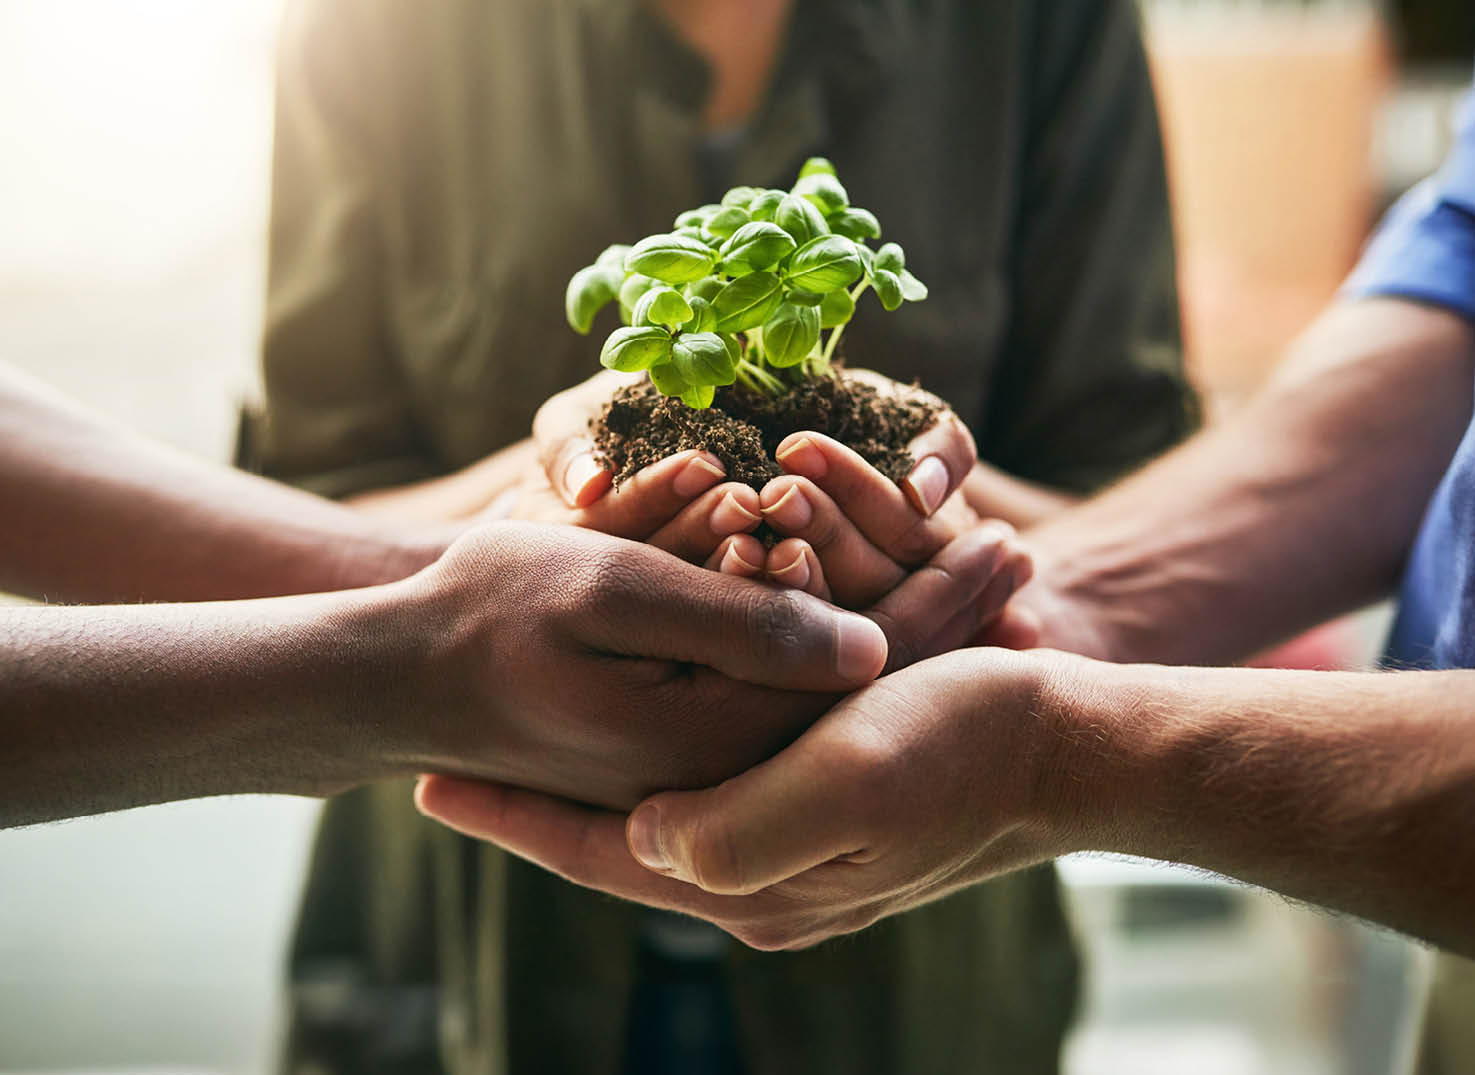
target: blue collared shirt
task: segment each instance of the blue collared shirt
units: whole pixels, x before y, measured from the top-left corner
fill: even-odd
[[[1444,307],[1475,323],[1475,95],[1473,91],[1463,102],[1455,147],[1439,172],[1406,195],[1388,214],[1343,291],[1353,297],[1392,296]],[[1402,587],[1399,611],[1388,647],[1388,658],[1397,664],[1436,668],[1475,667],[1475,423],[1471,424],[1427,511]]]

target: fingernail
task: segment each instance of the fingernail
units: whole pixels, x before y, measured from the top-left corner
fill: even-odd
[[[914,507],[925,516],[930,517],[941,505],[947,493],[950,479],[947,468],[937,456],[928,456],[916,465],[904,481],[903,487]]]
[[[714,533],[725,535],[750,530],[761,521],[761,517],[744,508],[736,499],[733,493],[729,492],[712,511],[711,524]]]
[[[638,807],[627,824],[627,841],[632,854],[643,866],[654,871],[669,872],[670,864],[662,849],[660,839],[660,809],[652,803]]]
[[[794,561],[786,567],[770,570],[769,574],[771,578],[795,589],[802,589],[810,582],[811,572],[807,559],[801,551]]]
[[[569,500],[574,503],[578,503],[582,495],[591,482],[605,474],[605,469],[591,453],[584,453],[572,458],[564,470],[563,483]]]
[[[721,573],[750,576],[761,572],[761,565],[752,564],[742,557],[734,543],[728,547],[720,566]]]
[[[800,439],[776,454],[776,458],[786,471],[804,476],[814,480],[819,480],[827,474],[828,464],[824,455],[816,445],[806,437]]]
[[[761,509],[765,517],[791,533],[807,527],[813,519],[813,508],[807,498],[795,484],[771,507]]]
[[[836,672],[844,682],[860,684],[874,680],[884,668],[888,655],[888,646],[886,638],[880,627],[869,619],[856,615],[842,615],[839,619],[837,633]]]
[[[710,488],[724,477],[725,471],[702,456],[696,456],[685,465],[673,481],[672,487],[678,496],[690,498]]]

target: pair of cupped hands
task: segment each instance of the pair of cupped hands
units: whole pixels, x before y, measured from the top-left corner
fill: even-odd
[[[1048,858],[1056,850],[1018,837],[1036,810],[1033,750],[1022,724],[1040,684],[1019,654],[976,645],[1030,646],[1035,625],[1007,602],[1031,578],[1032,562],[1009,524],[979,517],[960,489],[977,460],[973,437],[949,410],[909,445],[916,466],[898,487],[840,442],[811,431],[790,435],[776,451],[783,473],[760,491],[727,480],[719,459],[687,450],[650,465],[615,488],[589,437],[590,420],[626,377],[606,373],[547,401],[535,421],[536,460],[510,508],[509,518],[564,526],[497,525],[467,534],[427,576],[496,572],[496,598],[468,606],[465,587],[442,587],[438,613],[451,661],[477,662],[483,703],[503,728],[490,756],[476,726],[465,728],[465,750],[428,758],[415,796],[420,811],[466,834],[493,842],[578,884],[710,920],[755,948],[797,948],[858,928],[993,874]],[[854,372],[889,393],[917,392],[876,375]],[[769,549],[752,534],[762,522],[782,538]]]

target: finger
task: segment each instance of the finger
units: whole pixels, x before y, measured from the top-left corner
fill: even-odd
[[[906,571],[867,539],[831,498],[806,477],[783,476],[768,483],[760,495],[764,518],[773,529],[786,537],[803,539],[814,551],[837,603],[846,608],[868,607],[898,585],[906,575]]]
[[[729,482],[710,489],[678,512],[675,517],[645,539],[648,543],[692,563],[705,563],[726,538],[738,533],[749,533],[762,522],[758,493],[746,484]]]
[[[933,516],[968,476],[977,460],[977,451],[972,435],[959,419],[950,411],[939,417],[938,421],[911,441],[907,451],[917,462],[900,486],[914,508],[924,516]]]
[[[626,845],[626,816],[581,806],[551,796],[496,784],[445,776],[422,776],[415,790],[415,804],[421,813],[469,837],[490,842],[569,881],[644,904],[720,921],[734,901],[711,895],[680,881],[659,876],[636,862]]]
[[[1003,612],[976,637],[969,643],[973,645],[985,645],[1017,650],[1037,648],[1042,644],[1043,622],[1037,613],[1030,609],[1022,608],[1015,604],[1007,606]]]
[[[825,492],[873,545],[902,566],[913,566],[925,562],[955,535],[943,520],[930,519],[919,513],[902,490],[848,447],[822,434],[806,432],[785,437],[776,451],[776,459],[786,472],[806,477]]]
[[[798,592],[704,571],[651,547],[626,542],[590,554],[588,581],[572,594],[562,618],[565,631],[584,645],[602,652],[693,663],[711,667],[735,679],[786,689],[828,691],[851,690],[874,679],[886,661],[886,639],[875,623]]]
[[[976,605],[1014,550],[1014,532],[1007,524],[996,521],[980,525],[956,539],[867,613],[886,633],[889,649],[887,672],[905,667],[935,652],[936,640],[957,615],[964,614],[977,620]]]
[[[786,539],[768,550],[765,567],[765,576],[776,584],[804,592],[826,601],[831,600],[831,593],[822,567],[813,549],[805,542],[799,539]]]
[[[588,436],[589,425],[620,386],[639,377],[604,370],[579,385],[553,396],[542,405],[534,418],[533,432],[538,458],[552,487],[568,507],[587,507],[609,491],[612,477]]]
[[[957,612],[912,655],[915,662],[957,649],[980,644],[981,637],[1003,618],[1007,603],[1029,578],[1029,557],[1021,551],[1006,554],[1005,561],[997,570],[977,600]],[[1010,646],[1006,648],[1029,648]],[[1014,637],[1007,634],[1003,638]]]
[[[674,454],[645,467],[625,481],[615,490],[575,513],[573,521],[583,527],[634,540],[644,540],[667,524],[697,497],[721,481],[725,475],[721,462],[709,453],[689,450]]]
[[[862,825],[844,808],[851,795],[840,774],[844,766],[828,764],[823,745],[831,739],[811,731],[773,758],[712,789],[692,792],[665,792],[647,799],[631,814],[625,831],[631,855],[650,871],[693,884],[710,893],[726,895],[753,894],[834,859],[857,852],[865,845]]]
[[[757,578],[762,575],[766,558],[766,550],[758,538],[745,534],[737,534],[723,540],[705,563],[706,569],[742,578]]]

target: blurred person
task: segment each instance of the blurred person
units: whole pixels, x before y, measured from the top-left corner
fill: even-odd
[[[808,155],[833,158],[850,189],[906,240],[910,263],[933,285],[928,304],[886,321],[862,310],[847,340],[850,361],[937,391],[977,434],[982,464],[968,477],[978,513],[1023,523],[1123,473],[1184,436],[1196,418],[1180,359],[1171,238],[1158,127],[1133,5],[1124,0],[899,4],[829,0],[614,0],[430,5],[301,0],[289,10],[280,57],[264,405],[243,423],[242,458],[276,476],[399,518],[468,515],[498,500],[518,479],[534,449],[525,444],[506,454],[546,398],[586,377],[595,356],[562,322],[565,281],[603,246],[668,227],[674,215],[737,182],[784,186]],[[712,930],[602,899],[419,819],[400,785],[340,798],[324,818],[291,957],[293,1025],[286,1066],[293,1071],[573,1071],[1038,1072],[1054,1070],[1076,995],[1076,963],[1050,867],[937,904],[844,945],[763,957],[729,947]],[[681,1021],[700,1027],[695,1051],[681,1051]]]
[[[1439,173],[1407,195],[1387,217],[1338,299],[1292,347],[1285,362],[1254,403],[1107,492],[1030,530],[1039,572],[1006,612],[1011,631],[1054,650],[966,649],[911,666],[850,697],[774,759],[711,790],[657,795],[625,818],[514,790],[432,778],[418,792],[422,808],[463,831],[496,841],[570,879],[630,898],[708,918],[764,949],[806,945],[1064,852],[1118,851],[1191,864],[1393,927],[1461,956],[1475,956],[1475,514],[1475,93],[1464,102],[1455,148]],[[1346,673],[1191,667],[1227,661],[1397,590],[1400,602],[1388,653],[1394,671]],[[1425,1072],[1469,1070],[1470,962],[1442,959],[1425,1040]]]

